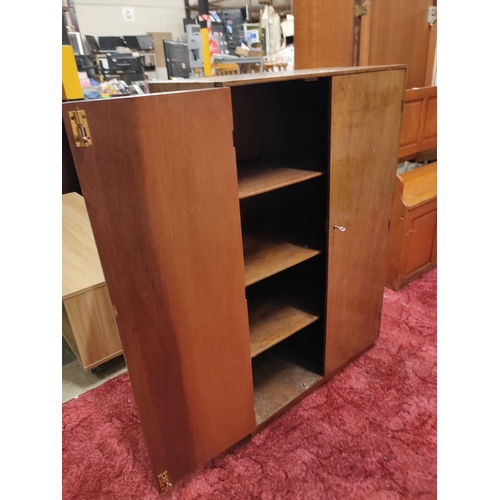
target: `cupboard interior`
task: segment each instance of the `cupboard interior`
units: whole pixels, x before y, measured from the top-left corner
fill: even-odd
[[[328,170],[330,145],[330,107],[331,78],[320,78],[313,81],[296,80],[244,86],[231,88],[234,129],[234,142],[238,167],[240,198],[251,196],[296,183],[318,176],[324,175]]]
[[[263,424],[301,396],[323,377],[325,333],[324,327],[326,274],[326,224],[328,205],[327,175],[329,163],[330,135],[330,78],[320,78],[313,81],[299,80],[231,88],[234,126],[234,143],[236,152],[242,233],[254,388],[254,403],[257,425]]]

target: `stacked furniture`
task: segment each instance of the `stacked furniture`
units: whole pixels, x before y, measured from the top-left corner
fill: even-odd
[[[435,161],[400,175],[396,175],[387,264],[387,286],[394,290],[398,290],[437,265],[437,162]],[[437,138],[437,87],[423,87],[425,88],[406,90],[399,154],[399,160],[414,159],[430,160],[436,158]]]
[[[205,78],[199,82],[151,83],[152,95],[107,101],[89,101],[63,104],[63,118],[117,320],[125,356],[150,458],[160,490],[168,489],[171,484],[248,435],[255,433],[371,347],[378,337],[386,272],[385,261],[407,67],[399,66],[313,70]],[[70,125],[76,113],[87,125],[76,129]]]

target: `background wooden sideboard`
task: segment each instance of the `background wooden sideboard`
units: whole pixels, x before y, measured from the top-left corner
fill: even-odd
[[[398,0],[376,0],[372,1],[354,0],[293,0],[294,30],[295,69],[400,64],[408,64],[407,89],[435,85],[436,76],[437,0],[413,0],[409,2]],[[429,8],[434,8],[434,16],[430,16]]]
[[[437,265],[437,161],[432,161],[426,165],[396,176],[395,182],[393,208],[389,238],[389,248],[387,256],[387,287],[398,290]],[[408,159],[433,160],[437,159],[437,87],[426,87],[422,88],[406,90],[399,153],[399,162]]]

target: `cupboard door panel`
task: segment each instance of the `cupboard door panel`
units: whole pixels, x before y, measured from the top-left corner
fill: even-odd
[[[230,90],[226,88],[64,104],[63,115],[110,296],[117,315],[117,323],[155,477],[166,472],[171,484],[255,430],[250,349],[235,154],[233,144]],[[92,140],[92,146],[77,148],[73,139],[68,111],[77,109],[85,111]]]
[[[405,94],[399,155],[400,160],[414,156],[421,152],[431,150],[437,147],[437,86],[406,90]]]
[[[401,0],[376,0],[371,2],[371,17],[369,55],[369,65],[400,64],[408,64],[408,75],[407,88],[420,87],[426,85],[426,73],[428,64],[429,46],[431,42],[431,37],[435,36],[436,25],[432,30],[427,22],[428,14],[428,8],[434,4],[427,0],[415,0],[408,2]],[[432,58],[435,52],[431,48],[430,53]]]
[[[433,251],[437,220],[437,216],[436,201],[427,207],[424,214],[419,209],[410,211],[407,223],[409,227],[405,235],[406,259],[404,273],[405,277],[426,266],[431,264],[433,259]],[[428,210],[433,206],[434,210]]]
[[[353,47],[355,18],[354,16],[355,2],[351,0],[294,0],[293,4],[294,22],[295,69],[346,67],[353,66]]]
[[[386,271],[386,249],[398,155],[402,108],[405,84],[405,69],[332,78],[330,193],[328,244],[328,270],[325,369],[326,376],[339,369],[374,343],[378,335]],[[334,229],[333,225],[345,227],[345,231]]]

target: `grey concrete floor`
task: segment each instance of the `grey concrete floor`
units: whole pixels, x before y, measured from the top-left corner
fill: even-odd
[[[62,340],[62,404],[83,394],[88,391],[119,375],[127,370],[123,357],[119,357],[115,363],[95,374],[90,371],[85,371],[68,344],[63,337]]]

